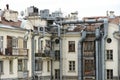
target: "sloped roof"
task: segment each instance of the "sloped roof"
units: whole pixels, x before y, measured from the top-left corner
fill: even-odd
[[[103,18],[107,18],[109,23],[118,24],[120,24],[120,16],[115,16],[114,18],[110,18],[105,16],[99,16],[101,17],[97,16],[99,17],[84,17],[83,20],[88,19],[96,19]],[[103,24],[101,23],[95,23],[87,25],[87,28],[84,30],[90,31],[94,31],[95,29],[96,28],[101,26]],[[73,31],[77,32],[82,30],[84,27],[80,25],[77,25],[77,27],[75,27]]]
[[[20,27],[21,23],[21,21],[19,19],[17,22],[11,21],[7,21],[3,16],[2,19],[0,22],[1,24],[8,25],[15,27]]]

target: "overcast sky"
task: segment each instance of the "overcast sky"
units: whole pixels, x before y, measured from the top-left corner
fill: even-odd
[[[50,12],[58,10],[61,8],[61,10],[65,15],[72,12],[78,11],[79,15],[79,17],[95,16],[105,16],[106,14],[107,9],[109,11],[114,11],[115,13],[115,15],[120,15],[120,0],[0,0],[0,9],[4,9],[6,6],[6,4],[9,4],[10,8],[10,9],[15,10],[19,12],[21,11],[25,11],[26,8],[30,6],[35,6],[39,8],[39,10],[46,9],[50,9]]]

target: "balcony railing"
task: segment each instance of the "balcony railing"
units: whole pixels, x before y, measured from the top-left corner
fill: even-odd
[[[18,71],[18,78],[22,78],[20,79],[24,78],[26,80],[27,79],[28,80],[28,76],[29,72],[27,71]]]
[[[48,50],[44,50],[44,53],[35,53],[35,57],[54,57],[54,51]]]
[[[6,48],[5,50],[5,54],[3,55],[14,56],[27,56],[28,54],[28,49],[20,48]]]

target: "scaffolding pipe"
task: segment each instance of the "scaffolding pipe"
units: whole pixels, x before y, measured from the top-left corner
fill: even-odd
[[[83,64],[82,59],[82,42],[85,40],[86,36],[86,31],[83,31],[82,34],[82,36],[78,43],[78,80],[83,80],[83,76],[82,78],[83,72],[82,74],[83,70],[82,65],[83,67],[82,62]]]
[[[102,80],[105,80],[105,74],[106,76],[105,71],[105,41],[107,37],[108,33],[108,20],[106,19],[104,19],[104,36],[102,38]]]

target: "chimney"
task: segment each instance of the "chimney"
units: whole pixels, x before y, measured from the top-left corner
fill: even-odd
[[[9,9],[9,4],[6,4],[6,7],[8,11]]]

